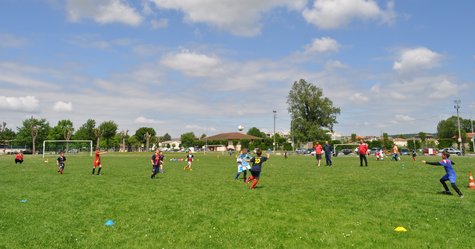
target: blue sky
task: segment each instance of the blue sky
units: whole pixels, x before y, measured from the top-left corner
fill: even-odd
[[[27,117],[46,118],[52,126],[62,119],[71,119],[77,128],[90,118],[100,121],[115,120],[121,129],[133,132],[141,126],[153,127],[160,134],[168,133],[175,137],[190,130],[197,135],[236,131],[239,124],[249,128],[254,126],[265,131],[273,131],[273,110],[277,111],[276,130],[287,133],[291,126],[285,98],[295,80],[303,79],[316,85],[341,109],[335,131],[344,135],[378,135],[382,132],[393,134],[420,132],[435,132],[438,121],[455,114],[453,100],[462,100],[461,115],[465,118],[475,117],[475,14],[475,2],[470,0],[451,1],[302,0],[128,0],[2,0],[0,4],[0,121],[5,121],[10,128],[16,128]]]

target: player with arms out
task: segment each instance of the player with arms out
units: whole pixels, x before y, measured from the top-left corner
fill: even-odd
[[[257,148],[256,151],[256,156],[250,159],[251,164],[252,162],[252,166],[250,170],[251,172],[251,177],[250,177],[246,180],[246,184],[253,180],[253,184],[251,185],[250,189],[255,189],[255,187],[259,181],[261,172],[262,164],[270,158],[270,154],[267,154],[267,157],[263,156],[262,157],[262,153],[261,149]]]
[[[446,183],[444,183],[448,180],[450,181],[452,188],[456,191],[460,198],[463,198],[464,196],[459,189],[456,184],[456,174],[452,166],[452,165],[456,164],[454,162],[449,159],[450,155],[448,152],[444,151],[442,153],[442,160],[438,162],[428,162],[424,160],[421,161],[425,164],[428,164],[436,166],[443,166],[447,174],[443,176],[440,180],[440,181],[443,186],[445,190],[446,191],[442,191],[442,194],[452,195]]]
[[[184,168],[184,170],[192,170],[192,164],[194,157],[191,150],[189,150],[187,155],[186,158],[187,164]]]
[[[100,167],[99,168],[97,172],[97,175],[101,175],[102,164],[101,163],[100,159],[100,155],[108,153],[106,152],[100,152],[100,149],[96,147],[95,158],[93,165],[92,176],[94,176],[96,167]]]
[[[65,165],[66,157],[64,156],[64,152],[62,151],[61,150],[60,155],[57,159],[57,160],[58,171],[62,176],[63,172]]]

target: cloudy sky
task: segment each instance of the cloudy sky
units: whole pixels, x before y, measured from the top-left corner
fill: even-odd
[[[198,135],[234,131],[241,124],[248,128],[254,126],[266,131],[273,130],[273,110],[277,111],[276,130],[285,132],[290,129],[286,97],[294,80],[303,79],[322,88],[325,96],[330,97],[341,110],[335,130],[341,134],[377,135],[384,131],[393,134],[436,131],[437,122],[455,114],[453,101],[460,98],[462,118],[475,117],[475,1],[421,0],[415,1],[357,0],[63,0],[1,0],[0,5],[0,119],[15,129],[27,117],[46,118],[52,126],[62,119],[71,119],[77,128],[90,118],[100,121],[115,120],[121,130],[135,130],[142,126],[153,127],[160,134],[167,132],[174,136],[191,131]]]

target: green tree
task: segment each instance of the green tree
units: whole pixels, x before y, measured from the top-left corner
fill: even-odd
[[[105,145],[107,149],[111,147],[111,145],[112,145],[110,140],[116,135],[118,127],[116,123],[113,121],[104,121],[104,122],[100,124],[98,128],[102,132],[102,136],[106,141],[105,140]]]
[[[170,135],[167,133],[164,134],[164,135],[160,137],[160,142],[166,141],[170,141],[172,139]]]
[[[92,119],[88,119],[75,133],[74,135],[75,139],[82,140],[90,140],[94,141],[95,144],[96,142],[96,138],[94,133],[94,129],[96,125],[96,121]]]
[[[13,130],[8,128],[6,122],[2,122],[4,123],[0,124],[0,145],[5,145],[10,143],[6,141],[14,140],[16,136],[15,132]]]
[[[146,150],[147,151],[149,151],[150,147],[150,142],[152,142],[152,144],[155,140],[156,132],[153,128],[149,127],[142,127],[138,129],[135,134],[136,138],[144,144],[145,144]]]
[[[351,142],[357,142],[357,137],[356,133],[352,133],[351,136]]]
[[[186,148],[193,147],[195,143],[196,137],[194,133],[193,132],[189,132],[181,135],[181,143],[182,147]]]
[[[44,119],[37,119],[31,116],[31,118],[24,120],[21,127],[18,128],[17,140],[20,144],[24,144],[29,146],[32,150],[33,154],[37,153],[36,152],[36,147],[41,144],[47,138],[49,131],[50,127],[48,122]]]
[[[340,112],[340,108],[333,106],[333,102],[328,98],[323,96],[323,90],[320,88],[302,79],[294,83],[287,97],[288,110],[291,115],[293,126],[292,133],[297,141],[306,141],[329,140],[331,136],[326,133],[333,130],[333,126],[337,123],[336,117]]]
[[[48,139],[53,140],[71,140],[74,129],[73,126],[73,122],[69,120],[60,120],[55,127],[51,128],[49,131]]]
[[[248,130],[247,135],[251,135],[256,137],[265,138],[266,138],[266,134],[265,133],[260,131],[258,128],[254,127],[253,127]]]
[[[426,142],[427,135],[426,133],[421,131],[421,132],[418,133],[419,139],[420,137],[421,145],[423,145],[425,146],[425,142]]]
[[[444,147],[451,147],[455,141],[456,143],[458,139],[458,130],[457,117],[453,116],[445,120],[440,121],[437,126],[437,131],[439,143],[439,146],[443,148]],[[466,141],[466,131],[461,126],[462,141]],[[463,119],[461,119],[461,124],[463,123]]]
[[[389,138],[388,133],[383,133],[383,135],[382,148],[387,150],[388,149],[392,148],[393,146],[393,142],[389,140]]]

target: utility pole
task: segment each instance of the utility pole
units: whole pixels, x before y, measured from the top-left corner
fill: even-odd
[[[276,110],[273,110],[274,118],[274,135],[273,150],[273,154],[275,154],[276,140],[276,123],[275,125],[276,119],[276,112],[277,114]]]
[[[459,99],[460,100],[455,100],[454,103],[455,103],[454,108],[456,109],[457,113],[458,130],[458,136],[459,148],[463,155],[462,144],[461,132],[460,123],[459,110],[460,108],[461,100]]]

